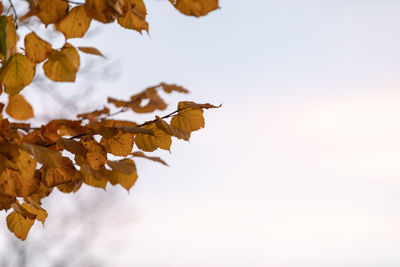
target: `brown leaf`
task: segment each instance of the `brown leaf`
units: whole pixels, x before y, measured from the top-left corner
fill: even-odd
[[[87,54],[90,54],[100,56],[104,58],[106,57],[96,48],[94,47],[83,47],[81,46],[77,48],[79,49],[79,50]]]
[[[166,166],[169,166],[166,162],[159,157],[154,157],[145,155],[142,151],[135,151],[137,152],[133,152],[131,155],[135,157],[140,157],[148,159],[153,161],[158,162]]]

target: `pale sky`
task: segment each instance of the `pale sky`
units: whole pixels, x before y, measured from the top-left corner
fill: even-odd
[[[149,1],[148,5],[150,36],[124,30],[116,25],[107,25],[106,30],[85,41],[74,40],[70,43],[96,46],[114,63],[120,75],[116,78],[95,85],[95,93],[88,102],[102,104],[108,95],[123,99],[146,87],[162,81],[181,84],[193,92],[187,96],[170,96],[166,99],[172,106],[181,99],[224,104],[220,110],[205,111],[206,128],[193,134],[190,143],[173,142],[172,153],[158,152],[171,166],[166,167],[138,159],[139,180],[128,196],[121,188],[111,189],[118,199],[109,205],[113,210],[99,218],[104,227],[93,251],[100,258],[106,258],[107,266],[251,266],[306,267],[355,266],[400,266],[400,138],[400,75],[400,15],[400,2],[392,0],[302,1],[220,0],[221,9],[200,20],[179,15],[166,1]],[[50,215],[46,224],[63,211],[49,200]],[[33,235],[46,238],[46,229],[38,225],[33,228]],[[63,203],[74,202],[74,197],[66,196]],[[114,257],[105,256],[107,251],[114,253]],[[108,62],[98,59],[99,66]]]

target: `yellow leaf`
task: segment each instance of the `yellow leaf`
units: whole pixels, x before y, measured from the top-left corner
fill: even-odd
[[[7,114],[8,114],[15,119],[20,120],[26,120],[31,118],[34,116],[32,107],[31,106],[26,100],[23,95],[17,94],[15,95],[10,95],[9,97],[9,101],[7,106],[6,109]]]
[[[62,19],[59,23],[55,25],[55,29],[63,33],[66,39],[73,38],[82,38],[89,28],[92,18],[89,17],[86,12],[86,8],[83,6],[76,6],[70,11],[66,17]]]
[[[193,102],[180,102],[178,105],[178,110],[179,110],[178,114],[172,117],[171,122],[171,126],[178,128],[184,131],[190,132],[198,130],[204,127],[205,122],[204,124],[203,110],[200,108],[194,108],[190,107]]]
[[[106,151],[114,155],[119,156],[126,156],[130,154],[132,150],[133,146],[133,134],[129,133],[124,133],[120,132],[115,135],[109,138],[102,137],[100,144],[104,147]]]
[[[25,240],[29,231],[32,226],[34,222],[34,220],[33,219],[25,218],[20,214],[14,211],[13,211],[6,218],[8,229],[15,234],[15,236],[21,239],[21,240]]]
[[[43,68],[46,76],[50,79],[54,81],[63,82],[74,82],[76,78],[76,74],[79,68],[80,64],[79,54],[74,47],[70,46],[65,46],[59,51],[53,50],[50,54],[47,61],[44,63]]]
[[[91,47],[78,47],[79,50],[85,53],[99,56],[106,58],[105,57],[97,48]]]
[[[147,13],[145,5],[143,1],[144,0],[129,0],[131,8],[129,10],[123,17],[118,17],[118,22],[122,27],[138,31],[140,33],[144,30],[148,31],[148,24],[145,19],[146,19],[146,15]]]
[[[7,163],[7,167],[1,172],[0,179],[0,189],[5,193],[11,196],[20,197],[25,197],[35,192],[39,188],[40,180],[35,176],[36,162],[26,151],[20,150],[15,162],[9,161]]]
[[[25,56],[19,53],[18,53],[11,56],[9,60],[1,71],[0,75],[0,79],[5,88],[5,91],[9,94],[13,95],[16,94],[23,89],[23,88],[31,83],[34,77],[35,73],[35,67],[36,65]]]
[[[61,19],[66,16],[69,8],[69,5],[67,1],[59,0],[38,0],[36,1],[29,1],[36,4],[31,4],[31,9],[35,11],[34,12],[46,26],[49,24],[58,22]]]
[[[157,127],[155,123],[151,123],[142,127],[145,129],[153,130],[154,136],[151,135],[138,133],[135,138],[135,142],[137,147],[142,150],[144,151],[151,152],[159,148],[170,151],[171,141],[171,136],[167,134],[163,131]]]
[[[174,5],[175,8],[185,15],[198,17],[207,15],[210,12],[220,7],[218,5],[218,0],[169,0],[170,3]]]
[[[86,140],[82,140],[81,142],[86,149],[87,150],[86,157],[87,161],[92,168],[96,170],[98,170],[106,164],[107,160],[107,154],[103,147],[95,140],[93,139],[90,139]]]
[[[24,42],[25,46],[25,51],[26,55],[32,62],[37,63],[43,62],[47,57],[47,55],[51,52],[52,48],[51,44],[42,39],[35,34],[37,33],[32,32],[25,36]]]
[[[179,139],[182,139],[188,141],[190,138],[190,132],[188,132],[172,126],[168,124],[168,123],[156,116],[157,121],[155,122],[158,128],[162,130],[169,135],[176,137]]]
[[[136,170],[135,162],[129,159],[124,159],[118,162],[113,162],[112,166],[113,170],[111,172],[109,176],[110,183],[114,185],[119,184],[127,190],[129,191],[130,188],[134,185],[137,180],[138,176]],[[128,172],[128,171],[133,171],[129,173]]]

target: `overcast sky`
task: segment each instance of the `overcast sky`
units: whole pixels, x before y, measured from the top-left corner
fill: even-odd
[[[181,15],[166,1],[148,1],[150,33],[141,35],[107,24],[106,30],[85,41],[74,40],[70,43],[96,46],[115,64],[120,76],[95,85],[95,92],[89,103],[103,103],[108,95],[125,98],[146,87],[163,81],[181,84],[191,91],[191,95],[178,98],[223,105],[220,110],[205,111],[206,128],[193,134],[190,143],[174,142],[171,155],[167,152],[158,152],[170,164],[169,168],[138,160],[139,180],[128,196],[121,188],[111,217],[101,219],[107,225],[104,238],[112,240],[118,231],[123,231],[117,257],[108,258],[109,266],[280,266],[284,267],[313,266],[400,266],[400,138],[400,75],[400,15],[400,2],[392,0],[371,1],[352,0],[318,1],[220,0],[221,9],[201,19],[189,18]],[[111,248],[98,243],[98,255]],[[177,95],[166,98],[173,106],[177,101]],[[34,231],[44,235],[46,231],[37,226]],[[99,58],[96,64],[107,64]],[[116,221],[124,225],[116,229]]]

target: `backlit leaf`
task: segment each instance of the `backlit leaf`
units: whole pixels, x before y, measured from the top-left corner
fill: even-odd
[[[31,83],[34,77],[35,73],[35,64],[31,61],[25,56],[18,53],[11,56],[11,57],[3,69],[1,70],[0,77],[1,82],[4,86],[7,93],[12,95],[16,94],[23,89],[23,88]]]
[[[79,55],[75,48],[71,46],[64,46],[60,51],[54,50],[49,54],[48,60],[44,63],[43,68],[46,76],[50,79],[54,81],[63,82],[74,82],[76,78],[76,74],[80,66],[80,60]]]

